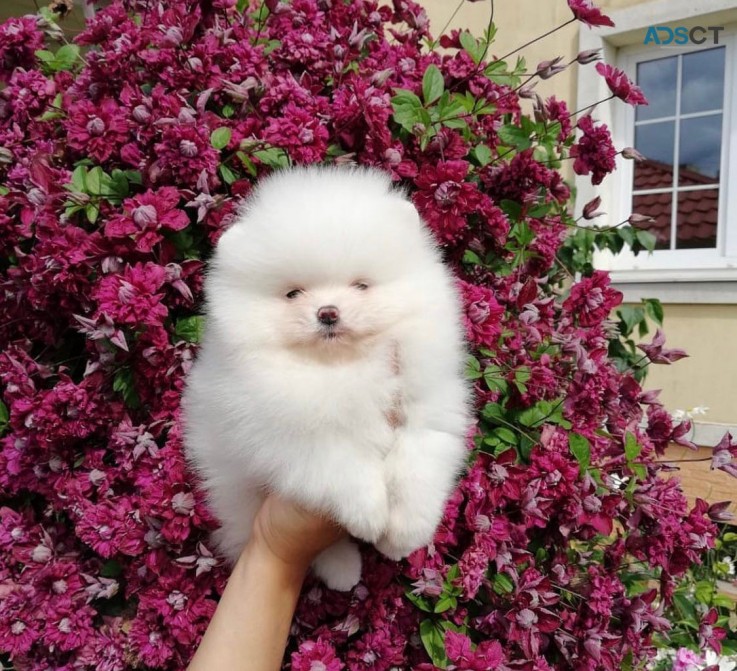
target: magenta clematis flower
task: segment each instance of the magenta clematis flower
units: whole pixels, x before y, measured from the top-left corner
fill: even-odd
[[[717,654],[721,653],[721,640],[726,637],[727,632],[724,628],[714,626],[718,618],[718,612],[716,608],[711,608],[702,619],[699,628],[699,643],[703,648],[707,645],[711,647]]]
[[[585,115],[579,119],[576,125],[583,133],[577,144],[571,146],[571,156],[575,157],[573,169],[578,175],[587,175],[592,173],[592,184],[600,184],[605,176],[613,171],[616,166],[615,161],[616,151],[612,143],[611,135],[606,125],[602,124],[596,127],[590,115]]]
[[[605,63],[597,63],[595,67],[598,73],[602,75],[614,96],[632,105],[647,105],[648,102],[642,90],[630,80],[628,76],[621,70]]]
[[[583,326],[591,326],[602,322],[610,314],[611,310],[622,302],[622,293],[610,287],[610,280],[607,274],[601,271],[595,271],[592,275],[583,279],[572,287],[569,296],[564,303],[564,307],[577,316],[579,323]]]
[[[607,16],[602,13],[600,9],[593,5],[592,0],[568,0],[568,4],[575,18],[590,27],[607,26],[615,26],[614,22]]]
[[[85,150],[88,154],[99,162],[103,162],[110,158],[127,140],[128,124],[124,111],[114,100],[104,99],[96,104],[88,100],[81,100],[73,104],[69,110],[69,119],[66,125],[69,145],[78,150]]]
[[[655,336],[650,344],[639,344],[638,348],[645,352],[651,363],[668,364],[672,363],[689,356],[683,349],[675,349],[667,350],[664,348],[665,340],[665,335],[661,329],[657,329]]]
[[[717,469],[721,470],[737,478],[737,462],[734,457],[737,457],[737,443],[733,443],[731,434],[728,432],[714,448],[711,464],[711,470]]]
[[[123,204],[124,211],[122,215],[110,219],[105,225],[105,234],[112,238],[129,238],[133,240],[138,251],[146,253],[151,251],[155,245],[162,240],[164,231],[180,231],[189,224],[189,218],[186,212],[176,208],[181,198],[178,189],[171,187],[163,187],[155,191],[149,190],[139,196],[125,200]]]

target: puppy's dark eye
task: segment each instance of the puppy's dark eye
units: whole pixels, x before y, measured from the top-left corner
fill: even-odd
[[[364,282],[359,281],[352,284],[353,287],[363,291],[367,290],[370,286],[368,284]]]
[[[296,298],[300,295],[304,293],[303,289],[298,288],[292,290],[288,292],[285,296],[287,299],[292,300]]]

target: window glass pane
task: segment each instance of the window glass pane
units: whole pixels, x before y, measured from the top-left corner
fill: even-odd
[[[642,89],[649,102],[648,106],[637,106],[636,111],[636,120],[639,121],[659,118],[676,115],[677,69],[677,56],[663,58],[639,63],[637,67],[637,83]]]
[[[669,187],[673,182],[673,169],[675,130],[675,122],[669,121],[636,126],[635,137],[635,147],[645,156],[646,160],[641,162],[636,162],[634,168],[634,186],[635,190]]]
[[[719,189],[710,189],[682,192],[678,193],[677,236],[676,248],[680,249],[715,248],[717,243],[718,203]]]
[[[670,249],[672,210],[672,192],[656,194],[634,195],[632,212],[651,217],[654,221],[649,224],[637,226],[650,232],[656,237],[656,249]]]
[[[720,109],[723,105],[725,69],[725,48],[716,48],[683,55],[682,68],[681,114]]]
[[[722,131],[722,114],[684,119],[680,123],[679,162],[679,185],[685,185],[714,183],[719,181],[721,153]]]

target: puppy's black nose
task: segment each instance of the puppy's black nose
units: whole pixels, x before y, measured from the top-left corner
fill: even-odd
[[[317,314],[317,318],[322,324],[330,326],[338,322],[339,318],[339,311],[337,307],[332,305],[324,306],[318,309]]]

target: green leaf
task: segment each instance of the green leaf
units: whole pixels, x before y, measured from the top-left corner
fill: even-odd
[[[497,403],[487,403],[482,411],[482,416],[486,419],[492,420],[497,419],[504,419],[505,414],[503,408]]]
[[[734,600],[728,596],[723,594],[714,594],[711,600],[711,605],[722,608],[732,609],[735,605]]]
[[[80,48],[75,44],[65,44],[59,48],[55,55],[53,69],[59,71],[71,69],[78,59],[79,58]]]
[[[498,391],[503,394],[506,394],[508,387],[508,383],[504,376],[504,374],[500,367],[496,365],[490,365],[485,368],[483,376],[485,381],[490,390],[494,391]]]
[[[519,382],[528,382],[531,377],[531,372],[529,367],[525,366],[521,366],[514,371],[515,379]]]
[[[503,573],[498,573],[494,575],[492,582],[492,587],[495,592],[500,595],[511,594],[514,590],[514,584],[510,577]]]
[[[290,166],[290,157],[284,149],[275,147],[268,147],[270,148],[261,149],[253,152],[253,155],[266,165],[273,168],[282,168]]]
[[[472,149],[471,154],[472,157],[478,165],[482,167],[490,163],[493,157],[491,150],[486,144],[478,144]]]
[[[119,576],[122,572],[122,566],[116,559],[111,559],[106,562],[100,569],[100,576],[107,578],[115,578]]]
[[[627,462],[631,462],[639,456],[642,450],[642,445],[639,444],[635,435],[627,431],[625,438],[625,444],[624,449]]]
[[[90,223],[95,224],[99,216],[99,207],[95,204],[91,203],[86,205],[84,209],[85,210],[85,214]]]
[[[645,464],[631,464],[630,467],[635,475],[640,480],[644,480],[647,476],[647,469]]]
[[[433,621],[434,620],[426,619],[420,623],[420,638],[433,664],[442,669],[447,668],[448,659],[445,651],[444,630]]]
[[[75,169],[72,174],[71,181],[71,185],[73,186],[75,191],[81,193],[85,192],[86,186],[86,177],[87,171],[86,167],[82,165],[78,165]]]
[[[129,183],[125,172],[118,169],[114,169],[110,178],[106,179],[103,184],[104,190],[109,190],[109,195],[114,197],[117,200],[121,200],[129,195]]]
[[[191,343],[200,343],[204,330],[204,316],[195,315],[177,320],[175,327],[175,334],[181,339]]]
[[[534,218],[542,218],[548,214],[552,208],[552,203],[541,203],[532,207],[527,213],[529,217]]]
[[[4,433],[9,421],[9,412],[7,406],[0,400],[0,436]]]
[[[394,111],[393,117],[396,123],[409,132],[413,132],[415,125],[422,122],[422,115],[423,107],[422,102],[418,96],[409,90],[398,89],[396,93],[391,100],[392,107]]]
[[[508,124],[499,128],[498,133],[498,137],[504,144],[516,148],[519,152],[529,148],[533,144],[528,134],[521,128],[513,124]]]
[[[223,117],[227,118],[231,118],[235,113],[235,109],[232,105],[228,104],[225,104],[222,109],[222,113]]]
[[[224,164],[220,164],[218,169],[223,180],[228,185],[232,184],[237,181],[238,177],[228,166]]]
[[[447,594],[440,597],[436,603],[434,609],[434,613],[441,613],[446,611],[457,606],[457,597]]]
[[[647,314],[654,322],[660,326],[663,326],[664,312],[661,302],[657,299],[643,299],[645,306],[645,310]]]
[[[142,185],[143,181],[140,171],[132,170],[125,170],[124,173],[126,177],[130,183],[138,185]]]
[[[127,406],[134,409],[140,407],[140,400],[135,389],[133,374],[130,368],[121,368],[115,375],[113,382],[113,390],[122,395],[124,401]]]
[[[623,306],[618,309],[616,313],[624,325],[624,329],[620,328],[620,331],[623,336],[629,336],[634,330],[637,325],[645,319],[645,312],[641,307]]]
[[[271,53],[276,49],[282,46],[281,40],[269,40],[266,44],[263,51],[264,56],[268,56]]]
[[[714,591],[714,586],[709,580],[701,580],[696,583],[694,595],[697,601],[703,604],[710,605]]]
[[[465,51],[470,55],[475,64],[479,64],[485,47],[468,31],[462,31],[459,36],[460,42]]]
[[[421,596],[412,593],[412,589],[408,588],[405,593],[405,594],[409,601],[413,603],[416,607],[425,612],[432,613],[433,609],[431,605],[427,599]]]
[[[623,226],[618,228],[614,231],[621,239],[626,244],[631,247],[635,244],[635,230],[630,226]]]
[[[504,427],[496,427],[491,433],[492,436],[510,445],[516,445],[518,441],[517,436],[511,429]]]
[[[474,107],[467,105],[465,97],[455,94],[451,95],[449,92],[445,91],[438,102],[436,110],[439,119],[443,125],[453,128],[463,128],[467,126],[467,121],[464,117],[468,115]]]
[[[429,104],[434,102],[441,97],[444,91],[444,79],[442,73],[436,65],[432,64],[427,67],[423,77],[422,86],[423,96],[425,103]]]
[[[55,58],[55,54],[53,52],[46,50],[37,50],[35,53],[36,58],[44,63],[49,63],[53,62]]]
[[[502,199],[499,205],[506,215],[511,219],[515,220],[519,219],[522,213],[522,206],[515,201],[507,199]]]
[[[483,262],[477,254],[471,250],[465,250],[464,255],[462,261],[465,264],[479,265],[483,265]]]
[[[469,356],[466,367],[466,375],[467,379],[475,380],[481,378],[482,374],[479,361],[474,356]]]
[[[573,432],[568,435],[569,449],[578,462],[581,475],[585,474],[590,465],[591,455],[591,449],[590,444],[587,438],[577,433]]]
[[[104,172],[100,166],[95,166],[85,175],[85,185],[87,193],[91,195],[100,195]]]
[[[221,127],[216,129],[211,133],[210,140],[211,144],[215,149],[220,150],[226,148],[230,141],[232,136],[232,132],[230,128],[226,127]]]
[[[505,60],[496,60],[488,64],[484,70],[484,75],[489,79],[497,84],[515,87],[518,77],[508,71],[508,66]]]
[[[635,234],[637,240],[647,251],[652,252],[655,250],[657,239],[654,234],[650,233],[649,231],[641,230],[637,229]]]

